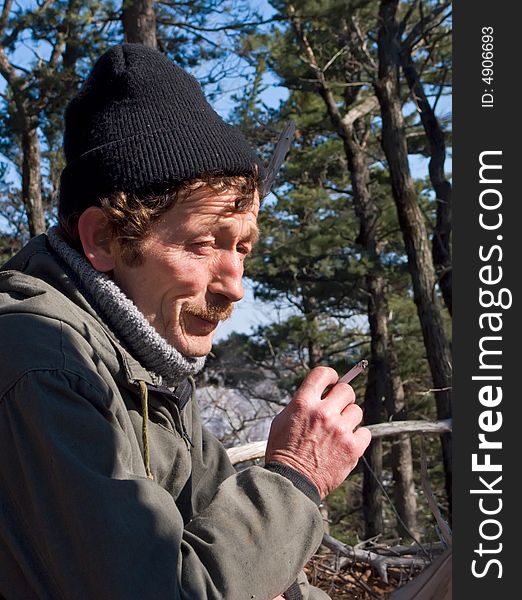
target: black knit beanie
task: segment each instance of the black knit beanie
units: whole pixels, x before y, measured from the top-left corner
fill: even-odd
[[[87,207],[99,204],[99,199],[114,191],[136,192],[153,189],[206,175],[250,175],[263,171],[262,164],[239,130],[225,123],[207,102],[197,81],[158,51],[139,44],[125,44],[112,47],[98,59],[83,86],[66,108],[64,142],[66,165],[61,175],[59,209],[61,219],[83,212]]]

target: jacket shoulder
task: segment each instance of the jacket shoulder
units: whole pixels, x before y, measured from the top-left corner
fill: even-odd
[[[58,319],[31,313],[0,314],[0,396],[4,395],[19,379],[29,372],[38,371],[69,371],[74,372],[88,379],[98,379],[96,373],[99,369],[94,361],[98,355],[95,347],[90,344],[87,337],[81,335],[67,324]]]

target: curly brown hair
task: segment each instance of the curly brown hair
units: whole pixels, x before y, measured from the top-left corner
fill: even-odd
[[[185,199],[193,192],[203,186],[208,186],[211,192],[218,194],[230,190],[236,193],[235,208],[238,212],[244,212],[253,206],[256,191],[260,189],[260,180],[258,176],[212,176],[183,181],[162,190],[152,189],[137,193],[133,192],[114,192],[100,199],[97,205],[102,209],[108,221],[111,239],[119,241],[123,261],[130,266],[137,266],[143,262],[143,242],[150,233],[152,226],[159,218],[179,201]],[[74,214],[66,218],[59,217],[60,232],[63,238],[78,251],[83,252],[78,230],[79,214]]]

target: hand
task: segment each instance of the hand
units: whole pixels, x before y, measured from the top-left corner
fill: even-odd
[[[265,458],[266,462],[275,461],[285,464],[297,470],[310,479],[318,488],[321,498],[325,497],[343,482],[356,465],[371,440],[371,433],[367,428],[361,427],[355,430],[362,418],[362,410],[355,403],[355,394],[351,386],[345,383],[337,383],[339,378],[335,370],[327,367],[317,367],[311,371],[297,391],[293,399],[273,420],[267,444]],[[333,386],[322,399],[321,396],[329,386]]]
[[[277,597],[272,600],[285,600],[283,596],[282,595],[278,595]]]

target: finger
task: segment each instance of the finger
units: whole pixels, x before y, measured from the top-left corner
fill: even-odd
[[[355,393],[353,389],[349,384],[343,383],[337,383],[328,391],[326,395],[323,394],[322,401],[326,403],[335,411],[336,410],[340,415],[344,409],[350,405],[355,403]]]
[[[372,437],[371,431],[365,427],[360,427],[353,433],[354,437],[359,445],[361,449],[361,456],[368,446],[371,441]]]
[[[342,414],[343,420],[346,427],[353,430],[361,423],[363,415],[362,409],[357,405],[352,403],[345,407],[341,414]]]
[[[323,399],[330,394],[331,391],[338,385],[349,385],[350,389],[351,387],[347,381],[342,381],[342,378],[338,378],[340,379],[337,379],[336,384],[333,384],[326,387],[321,396],[321,399]]]
[[[296,396],[305,396],[308,400],[312,401],[314,400],[319,401],[323,392],[328,386],[332,386],[337,382],[339,377],[337,372],[333,368],[327,367],[317,367],[312,369],[296,392]]]

